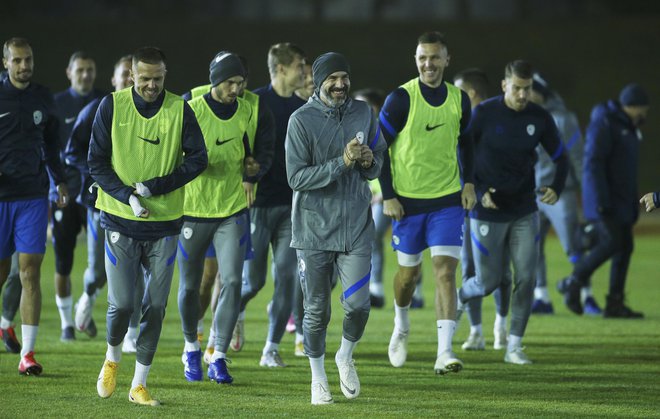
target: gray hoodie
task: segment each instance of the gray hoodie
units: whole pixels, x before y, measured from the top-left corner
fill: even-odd
[[[387,146],[381,133],[377,117],[365,102],[350,99],[343,105],[337,108],[327,107],[315,93],[306,104],[293,113],[289,120],[285,145],[287,180],[293,191],[292,216],[292,236],[291,247],[299,249],[310,249],[328,251],[347,252],[356,247],[372,242],[374,238],[374,228],[370,210],[371,194],[368,181],[379,176]],[[368,144],[373,151],[375,164],[370,169],[363,169],[358,162],[352,167],[346,166],[343,159],[344,148],[359,132],[364,132],[364,144]]]

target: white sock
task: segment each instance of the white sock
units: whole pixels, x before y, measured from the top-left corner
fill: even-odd
[[[11,325],[11,321],[2,316],[0,319],[0,328],[4,329],[8,329]]]
[[[479,325],[471,325],[470,328],[470,335],[483,335],[482,324],[477,324]]]
[[[201,350],[201,349],[198,339],[193,342],[189,342],[184,340],[184,351],[187,352],[195,352]]]
[[[304,341],[304,335],[301,333],[296,332],[295,337],[295,344],[300,343]]]
[[[494,324],[494,329],[499,330],[501,329],[506,330],[507,320],[507,316],[502,316],[498,313],[496,313],[496,316]]]
[[[106,358],[107,360],[118,363],[121,361],[122,351],[122,345],[113,346],[109,344],[107,345]]]
[[[57,305],[61,320],[61,329],[64,329],[68,327],[72,327],[74,325],[72,311],[72,296],[63,297],[63,298],[56,295],[56,305]]]
[[[541,300],[546,303],[550,303],[550,299],[547,287],[536,287],[534,290],[534,299],[537,300]]]
[[[269,352],[275,350],[273,351],[277,351],[279,349],[279,345],[280,344],[269,341],[267,341],[262,351],[262,355],[264,355]]]
[[[587,287],[582,287],[580,292],[581,294],[581,301],[584,305],[585,300],[593,295],[592,292],[592,290],[590,286],[585,286]]]
[[[137,327],[128,327],[126,335],[125,334],[125,339],[130,339],[134,340],[137,339],[138,335],[139,328]]]
[[[508,338],[507,351],[511,351],[518,348],[521,348],[522,344],[522,337],[513,335],[510,334]]]
[[[456,320],[446,320],[436,320],[437,327],[438,343],[437,352],[437,356],[452,349],[452,341],[454,333],[456,326]]]
[[[35,344],[39,325],[22,325],[21,327],[23,343],[20,355],[22,357],[29,353],[34,351]]]
[[[394,302],[395,315],[394,322],[396,330],[403,333],[408,333],[410,325],[410,321],[408,315],[410,304],[406,306],[402,307],[397,305],[396,300]]]
[[[199,321],[198,319],[197,332],[199,334],[203,334],[204,330],[204,319],[200,319]]]
[[[342,336],[341,344],[336,354],[336,359],[339,359],[341,361],[348,362],[352,359],[352,355],[354,350],[358,343],[358,341],[353,342],[348,340]]]
[[[310,365],[312,374],[312,383],[319,382],[327,383],[327,377],[324,366],[324,360],[325,356],[324,355],[318,358],[309,358]]]
[[[144,365],[137,361],[136,362],[135,371],[132,383],[130,388],[134,388],[141,384],[142,386],[146,387],[147,379],[151,365]]]
[[[241,312],[240,312],[238,316],[238,317],[237,321],[238,320],[244,321],[245,319],[245,310]]]
[[[222,352],[217,348],[219,347],[215,347],[215,350],[212,357],[211,362],[213,362],[217,360],[218,359],[226,359],[226,353]]]

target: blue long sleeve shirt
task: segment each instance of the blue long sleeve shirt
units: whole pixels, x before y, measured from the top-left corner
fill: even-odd
[[[102,189],[114,198],[128,205],[129,199],[134,190],[132,186],[125,185],[118,177],[112,166],[112,143],[111,132],[114,108],[112,95],[108,95],[101,102],[93,123],[88,159],[90,174]],[[194,113],[188,104],[184,102],[183,122],[181,138],[184,155],[183,163],[170,174],[143,182],[153,195],[165,194],[182,187],[197,176],[206,168],[208,161],[204,139]],[[104,229],[121,233],[138,240],[155,240],[165,237],[179,234],[183,222],[181,218],[173,221],[149,222],[127,220],[101,211],[101,225]],[[165,92],[163,92],[155,102],[145,102],[132,88],[133,100],[137,110],[144,118],[151,118],[159,111],[163,103]]]

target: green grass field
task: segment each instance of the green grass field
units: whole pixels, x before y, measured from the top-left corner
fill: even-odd
[[[411,330],[408,361],[403,368],[395,369],[388,364],[387,351],[393,318],[390,292],[386,309],[372,310],[367,329],[354,355],[363,389],[358,399],[347,401],[341,393],[333,359],[340,340],[342,314],[337,291],[333,303],[334,315],[328,331],[328,352],[326,366],[335,405],[315,407],[310,405],[310,373],[307,359],[293,356],[293,335],[285,335],[281,347],[282,358],[290,365],[286,369],[267,370],[258,364],[267,329],[266,306],[272,292],[272,282],[249,304],[246,321],[246,345],[241,353],[231,353],[230,371],[236,380],[233,386],[222,386],[211,382],[187,383],[183,377],[180,358],[183,342],[176,300],[177,274],[173,285],[161,340],[148,382],[152,395],[163,402],[162,407],[152,408],[133,405],[127,398],[134,367],[134,355],[124,355],[119,372],[117,391],[110,399],[100,399],[96,392],[96,379],[104,358],[105,292],[98,299],[94,315],[101,334],[92,340],[79,333],[76,343],[66,344],[59,342],[60,324],[54,301],[52,248],[48,249],[42,272],[43,310],[37,345],[37,358],[45,368],[41,377],[24,377],[17,374],[18,355],[0,352],[0,417],[182,417],[281,416],[304,417],[320,416],[343,417],[505,417],[660,417],[660,287],[658,280],[660,247],[655,233],[636,236],[636,247],[629,274],[628,301],[632,307],[645,313],[645,320],[608,320],[598,317],[578,317],[568,312],[557,293],[552,294],[556,315],[543,317],[532,316],[524,342],[534,365],[522,366],[503,364],[503,352],[492,350],[493,299],[487,297],[484,308],[484,329],[488,345],[486,351],[464,353],[459,349],[469,330],[467,319],[463,318],[455,337],[454,348],[466,365],[462,373],[436,377],[433,370],[436,348],[431,265],[425,261],[425,308],[411,312]],[[550,237],[547,249],[551,287],[571,269],[555,237]],[[74,300],[80,296],[85,249],[78,245],[74,277]],[[602,304],[606,293],[608,268],[601,268],[594,277],[594,292]],[[390,291],[396,258],[391,254],[387,258],[386,289]]]

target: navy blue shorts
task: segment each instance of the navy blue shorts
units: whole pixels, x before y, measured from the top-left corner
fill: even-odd
[[[392,245],[394,250],[411,255],[416,255],[431,247],[461,247],[463,240],[463,226],[465,214],[464,209],[458,205],[429,213],[408,216],[404,216],[400,221],[393,220],[392,231]]]

